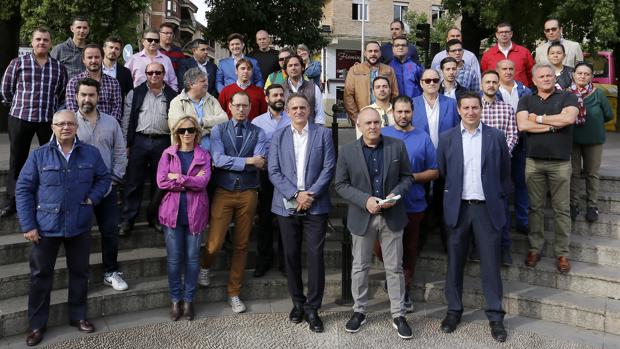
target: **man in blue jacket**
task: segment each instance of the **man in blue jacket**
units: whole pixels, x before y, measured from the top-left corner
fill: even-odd
[[[257,86],[262,87],[264,86],[261,70],[256,59],[244,55],[243,52],[245,45],[244,37],[238,33],[233,33],[228,36],[227,40],[229,49],[231,56],[220,60],[216,74],[216,88],[218,93],[220,93],[224,87],[236,82],[237,81],[236,64],[240,59],[244,58],[252,63],[253,69],[252,83]]]
[[[107,168],[97,148],[79,141],[76,135],[78,125],[76,116],[72,111],[64,110],[54,114],[52,121],[53,138],[50,142],[31,152],[18,178],[16,190],[16,202],[19,221],[25,239],[34,242],[30,258],[31,278],[28,303],[28,314],[31,331],[26,339],[26,345],[33,346],[40,342],[46,329],[49,314],[50,298],[54,275],[54,268],[59,246],[64,245],[69,273],[69,284],[68,299],[70,324],[87,333],[94,332],[95,328],[86,318],[86,307],[89,272],[90,232],[93,220],[93,206],[99,204],[110,187],[111,179]]]
[[[420,84],[420,79],[424,70],[420,65],[415,62],[408,52],[408,41],[404,34],[393,39],[393,57],[389,63],[390,67],[392,67],[395,73],[398,84],[398,91],[400,95],[405,95],[413,99],[423,93]]]

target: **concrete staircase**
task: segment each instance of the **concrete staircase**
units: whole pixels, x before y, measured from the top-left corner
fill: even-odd
[[[522,262],[527,252],[527,237],[513,232],[513,266],[502,270],[504,281],[504,306],[508,313],[551,321],[620,336],[620,230],[620,178],[603,178],[601,184],[600,221],[590,225],[580,217],[574,226],[571,247],[572,271],[564,276],[555,270],[553,255],[550,246],[545,247],[543,259],[536,268],[525,267]],[[147,226],[143,212],[131,236],[120,238],[119,262],[130,289],[124,292],[117,292],[102,284],[101,241],[97,227],[93,228],[90,260],[91,276],[88,304],[88,317],[92,318],[140,311],[168,306],[169,301],[166,272],[166,255],[163,236]],[[23,239],[16,217],[0,221],[0,337],[23,333],[28,329],[27,312],[27,296],[29,281],[29,257],[31,243]],[[419,257],[412,295],[416,302],[445,303],[443,294],[446,260],[436,235],[431,234],[429,241]],[[332,191],[334,208],[330,214],[330,223],[325,250],[327,274],[325,299],[339,298],[341,286],[341,241],[344,231],[341,219],[346,211],[346,204]],[[273,269],[263,278],[252,278],[251,273],[255,265],[256,250],[254,241],[250,247],[242,299],[287,298],[286,279]],[[66,307],[67,297],[67,269],[62,250],[56,267],[49,326],[64,325],[68,322]],[[230,253],[222,252],[214,268],[215,276],[210,287],[197,292],[196,299],[198,303],[221,301],[226,300],[226,284]],[[463,305],[469,308],[484,308],[484,303],[480,284],[478,263],[467,263]],[[381,264],[375,263],[371,273],[371,297],[388,298],[380,288],[383,276]],[[6,171],[0,171],[0,188],[4,188]],[[552,231],[552,220],[547,218],[546,229]]]

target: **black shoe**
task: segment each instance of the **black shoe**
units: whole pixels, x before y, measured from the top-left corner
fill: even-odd
[[[507,250],[502,252],[501,261],[503,266],[511,266],[513,263],[513,261],[509,250]]]
[[[183,304],[183,315],[185,316],[186,320],[191,321],[193,320],[195,315],[194,310],[193,304],[194,303],[185,301]]]
[[[405,295],[403,301],[403,305],[406,313],[412,313],[414,312],[414,308],[413,303],[410,297],[408,289],[406,292],[405,290]]]
[[[393,319],[393,326],[397,331],[399,337],[405,339],[409,339],[413,337],[413,333],[404,316],[400,316],[398,317]]]
[[[591,223],[597,221],[599,217],[599,215],[598,208],[594,207],[588,207],[586,212],[586,216],[585,217],[587,221]]]
[[[253,271],[253,276],[259,278],[259,277],[263,277],[269,269],[268,267],[258,266],[257,268],[256,266],[254,273]]]
[[[5,218],[7,218],[13,216],[16,212],[16,205],[14,200],[11,200],[5,207],[0,210],[0,217]],[[33,333],[35,332],[34,330]]]
[[[44,328],[32,330],[28,335],[26,338],[26,342],[27,346],[35,346],[41,342],[43,338],[43,334],[44,334],[46,330],[45,326]]]
[[[498,342],[505,342],[507,338],[507,332],[505,329],[502,321],[490,321],[489,326],[490,324],[492,337]]]
[[[299,304],[294,304],[294,306],[289,315],[289,320],[294,323],[297,324],[301,322],[304,318],[304,314],[303,305]]]
[[[578,206],[575,206],[571,205],[570,208],[570,215],[572,222],[575,222],[576,218],[579,214],[579,210]]]
[[[441,323],[441,330],[445,333],[450,333],[454,331],[459,323],[461,319],[460,315],[452,314],[453,313],[448,313]]]
[[[306,312],[305,317],[306,322],[309,324],[309,329],[315,333],[319,333],[324,331],[324,328],[323,323],[318,314],[316,310],[312,310],[308,312]]]
[[[180,301],[178,302],[174,302],[171,304],[170,315],[172,321],[176,321],[181,317],[182,313],[181,303]]]
[[[119,236],[128,236],[131,232],[133,227],[132,224],[131,224],[127,222],[123,222],[119,224]]]
[[[383,280],[382,284],[382,288],[385,293],[388,293],[388,287],[387,280]]]
[[[365,314],[357,312],[354,312],[352,316],[348,322],[346,323],[345,330],[350,333],[355,333],[359,331],[360,327],[366,323],[366,318]]]
[[[278,268],[282,276],[286,278],[287,276],[286,268],[283,266],[281,266]]]
[[[528,235],[529,231],[529,226],[527,225],[523,226],[517,226],[516,230],[518,234]]]

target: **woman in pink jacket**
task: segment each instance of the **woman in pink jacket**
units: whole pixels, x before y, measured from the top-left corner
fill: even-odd
[[[172,130],[174,137],[174,144],[164,150],[157,169],[157,183],[159,188],[166,191],[159,209],[159,221],[164,227],[167,255],[168,280],[172,304],[170,315],[173,321],[178,320],[183,314],[188,321],[194,318],[193,298],[197,285],[199,266],[200,247],[202,239],[202,231],[206,228],[208,221],[209,204],[206,188],[211,175],[211,156],[199,146],[201,134],[195,117],[187,116],[178,120]],[[183,270],[185,271],[184,286],[181,282]]]

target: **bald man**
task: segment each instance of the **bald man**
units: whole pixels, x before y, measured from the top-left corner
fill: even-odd
[[[352,235],[352,252],[353,258],[352,277],[353,315],[346,325],[346,332],[356,333],[365,322],[368,299],[368,275],[375,239],[380,241],[387,282],[393,326],[400,338],[407,339],[412,338],[412,331],[404,316],[406,311],[403,305],[405,293],[405,284],[402,264],[403,252],[402,238],[404,228],[408,222],[404,201],[398,198],[407,194],[412,182],[410,164],[405,145],[401,140],[381,136],[381,117],[375,109],[366,107],[358,113],[357,126],[362,133],[362,138],[342,147],[336,171],[336,190],[341,197],[348,201],[347,227]],[[383,199],[392,199],[387,202]]]
[[[247,55],[257,60],[262,76],[264,82],[270,74],[281,69],[278,61],[279,51],[272,48],[271,45],[271,39],[269,33],[265,30],[259,30],[256,34],[256,43],[258,47]]]

